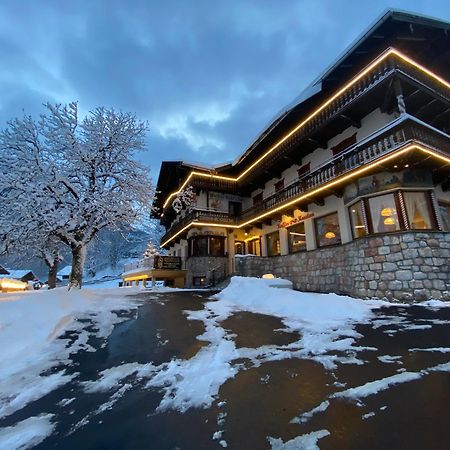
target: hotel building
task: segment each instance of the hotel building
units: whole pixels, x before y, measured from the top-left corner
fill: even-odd
[[[362,298],[378,297],[406,301],[417,301],[432,298],[450,300],[450,60],[450,23],[399,11],[389,11],[380,18],[286,109],[273,120],[235,162],[211,167],[179,161],[163,161],[158,181],[155,215],[167,229],[160,244],[172,255],[182,257],[188,286],[212,285],[232,274],[259,276],[268,273],[289,278],[299,290],[340,293]]]

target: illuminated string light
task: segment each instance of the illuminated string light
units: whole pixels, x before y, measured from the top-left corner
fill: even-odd
[[[428,149],[418,144],[413,144],[406,147],[400,148],[392,153],[373,162],[336,179],[317,188],[312,190],[308,193],[300,196],[280,206],[267,211],[260,215],[237,225],[210,223],[193,221],[184,227],[173,236],[161,244],[162,248],[186,230],[192,226],[200,226],[234,228],[242,228],[260,220],[274,213],[285,209],[303,200],[311,200],[313,196],[336,185],[358,176],[368,171],[378,165],[396,158],[412,150],[418,150],[444,162],[450,165],[450,158],[440,154],[437,151]]]
[[[248,167],[236,178],[217,175],[207,172],[191,171],[187,178],[181,186],[178,191],[170,193],[163,205],[163,210],[173,197],[181,193],[193,176],[208,177],[215,179],[233,182],[237,182],[261,162],[297,131],[303,127],[333,101],[356,83],[369,72],[391,55],[394,55],[414,67],[418,69],[450,90],[450,84],[443,78],[427,69],[401,52],[394,48],[388,48],[368,66],[340,89],[307,117],[275,144],[253,163]]]

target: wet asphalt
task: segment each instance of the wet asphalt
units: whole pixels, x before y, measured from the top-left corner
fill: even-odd
[[[333,399],[327,409],[314,415],[305,423],[298,424],[290,423],[292,418],[317,406],[335,392],[396,374],[398,370],[417,371],[450,361],[450,353],[426,352],[410,352],[411,348],[450,347],[450,308],[435,310],[418,307],[388,307],[377,312],[377,320],[370,324],[357,326],[356,330],[363,336],[356,341],[359,346],[378,349],[357,352],[364,364],[339,364],[332,372],[313,360],[295,358],[268,362],[255,367],[245,361],[236,361],[247,367],[222,385],[217,400],[208,409],[190,409],[183,414],[175,411],[159,413],[155,411],[163,395],[158,389],[150,389],[136,383],[109,410],[93,415],[93,411],[110,398],[111,393],[85,393],[80,381],[96,380],[100,371],[129,362],[161,364],[174,358],[189,359],[203,346],[209,344],[195,338],[204,332],[203,322],[187,319],[183,311],[201,309],[211,293],[182,292],[158,294],[157,299],[147,300],[152,294],[141,294],[142,303],[138,310],[122,314],[127,320],[117,325],[108,340],[90,339],[89,344],[96,348],[97,352],[81,352],[72,356],[72,364],[65,366],[68,372],[79,374],[73,381],[0,421],[0,427],[13,425],[19,421],[44,413],[54,413],[57,424],[54,433],[40,444],[36,449],[146,449],[153,450],[222,449],[219,441],[211,439],[215,431],[223,430],[223,438],[231,449],[269,449],[268,436],[290,440],[297,436],[324,429],[331,433],[318,442],[319,449],[450,449],[450,372],[431,373],[417,380],[397,385],[360,401]],[[283,323],[277,318],[251,313],[240,312],[222,322],[222,326],[234,334],[237,347],[259,347],[263,345],[286,345],[299,339],[299,334],[283,331]],[[409,329],[403,324],[392,324],[391,318],[403,318],[406,324],[425,325],[416,329]],[[380,361],[382,355],[401,356],[401,363]],[[76,398],[69,405],[63,406],[57,404],[66,398]]]

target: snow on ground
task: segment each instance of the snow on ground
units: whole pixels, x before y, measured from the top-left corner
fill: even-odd
[[[269,436],[268,440],[271,446],[271,450],[320,450],[317,444],[318,440],[327,436],[330,434],[327,430],[321,430],[309,433],[295,438],[284,443],[281,439],[275,439]]]
[[[11,450],[21,450],[33,447],[42,442],[45,438],[51,434],[56,424],[51,422],[53,415],[51,414],[43,414],[38,416],[29,418],[20,422],[13,426],[0,429],[0,449]]]
[[[111,333],[115,324],[122,321],[114,311],[133,309],[137,307],[137,303],[127,298],[127,294],[137,293],[137,289],[123,290],[118,289],[76,290],[68,291],[65,287],[49,291],[45,290],[10,294],[0,294],[0,418],[11,414],[30,402],[39,398],[74,378],[76,374],[67,375],[64,369],[47,375],[46,371],[67,361],[71,354],[83,349],[89,351],[95,350],[87,344],[90,333],[83,329],[83,323],[78,319],[89,319],[97,330],[94,334],[98,337],[105,338]],[[68,330],[76,333],[76,340],[58,339]]]
[[[236,375],[244,366],[233,363],[236,359],[247,358],[255,367],[265,362],[295,357],[310,358],[322,363],[326,368],[334,368],[337,361],[346,363],[346,357],[327,354],[331,350],[347,350],[358,351],[367,348],[353,347],[355,339],[359,337],[353,327],[358,323],[365,322],[373,316],[372,310],[380,306],[375,302],[370,303],[332,294],[322,294],[306,293],[273,287],[278,284],[282,287],[286,286],[285,280],[233,277],[229,286],[219,293],[213,301],[207,302],[202,310],[186,311],[187,319],[203,321],[206,331],[198,339],[210,343],[189,360],[175,359],[150,369],[144,365],[125,365],[114,368],[109,372],[102,372],[98,380],[90,382],[84,388],[88,391],[121,389],[131,376],[138,378],[148,378],[147,387],[158,387],[164,394],[158,410],[174,409],[184,412],[193,407],[209,407],[214,401],[223,383]],[[288,331],[296,331],[300,334],[299,341],[289,345],[281,346],[268,345],[257,348],[237,348],[232,336],[220,325],[222,321],[239,311],[244,311],[270,315],[281,318]],[[351,354],[347,362],[358,363],[357,359]]]

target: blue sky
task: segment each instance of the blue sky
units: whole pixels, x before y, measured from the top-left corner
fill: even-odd
[[[77,100],[83,112],[100,105],[133,112],[150,123],[147,152],[142,157],[156,179],[161,160],[182,159],[211,163],[231,160],[240,154],[277,112],[294,98],[315,78],[378,16],[389,7],[422,13],[450,21],[450,9],[447,1],[360,1],[318,0],[210,1],[206,0],[176,1],[115,1],[10,1],[0,2],[0,46],[2,58],[0,69],[0,124],[23,113],[39,114],[43,102],[66,102]]]

